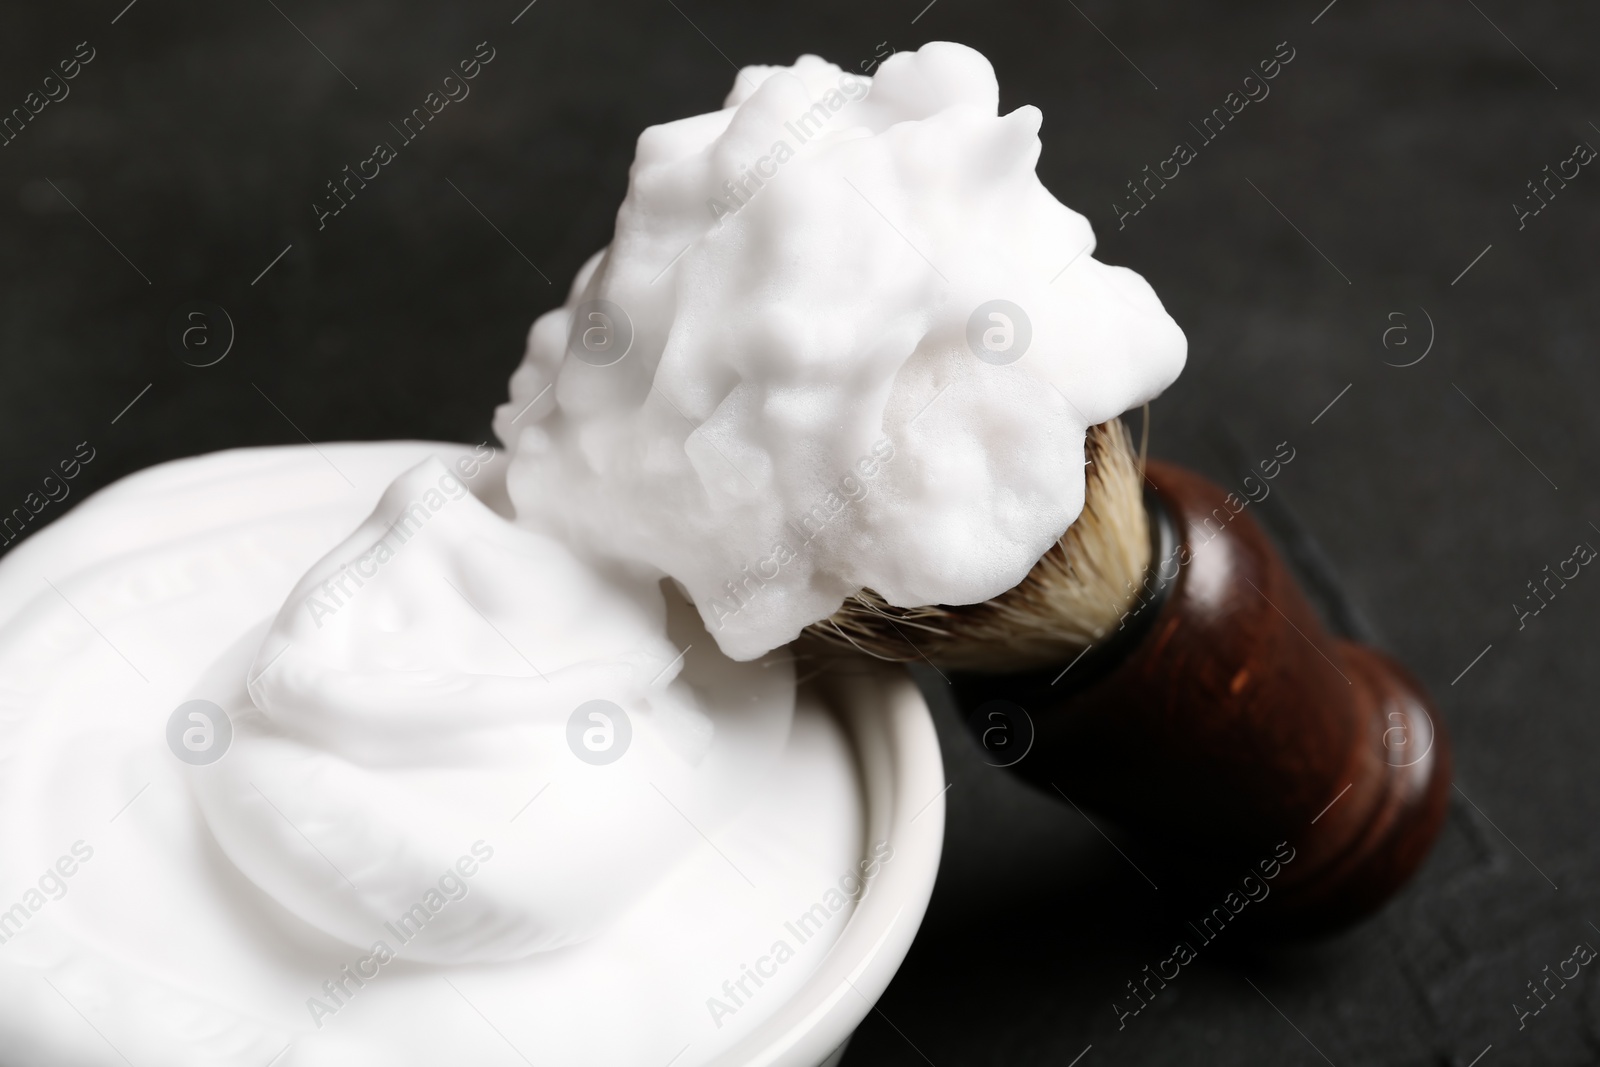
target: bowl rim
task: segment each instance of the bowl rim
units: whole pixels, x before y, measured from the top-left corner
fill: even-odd
[[[908,953],[931,898],[943,846],[946,784],[940,747],[928,705],[907,670],[864,660],[835,665],[810,683],[846,729],[855,751],[866,809],[864,852],[884,841],[894,850],[852,911],[839,937],[796,993],[741,1040],[708,1063],[705,1067],[817,1067],[840,1049],[879,999]]]

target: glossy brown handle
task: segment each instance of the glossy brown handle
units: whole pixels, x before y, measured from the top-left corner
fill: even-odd
[[[1171,552],[1158,552],[1152,570],[1169,578],[1164,596],[1128,624],[1139,631],[1103,663],[1020,676],[966,674],[952,678],[961,705],[970,710],[998,697],[1026,708],[1035,730],[1032,750],[1013,767],[1021,775],[1107,818],[1196,878],[1237,879],[1286,840],[1294,850],[1257,917],[1270,924],[1309,932],[1343,925],[1376,909],[1417,869],[1439,831],[1448,802],[1451,763],[1443,727],[1421,687],[1401,667],[1377,651],[1329,636],[1267,537],[1239,501],[1197,474],[1153,461],[1146,471],[1176,538]]]

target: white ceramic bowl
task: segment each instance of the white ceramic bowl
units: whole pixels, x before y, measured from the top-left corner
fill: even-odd
[[[887,842],[894,850],[851,913],[837,940],[796,994],[710,1067],[835,1067],[852,1033],[880,997],[910,948],[931,896],[942,846],[945,811],[943,762],[928,707],[905,669],[864,661],[849,670],[836,670],[810,683],[843,725],[856,753],[866,815],[863,842]],[[0,599],[25,604],[36,573],[57,573],[157,543],[171,534],[169,510],[191,526],[191,532],[293,514],[303,531],[334,539],[365,516],[373,489],[426,454],[468,452],[468,446],[407,442],[354,446],[333,444],[215,454],[139,473],[96,495],[42,538],[29,539],[0,571]],[[221,509],[204,499],[204,485],[219,464],[261,466],[259,496]],[[102,509],[129,494],[142,494],[162,521],[100,522]],[[473,490],[504,511],[503,490],[474,484]],[[368,492],[350,494],[340,471],[355,477]]]

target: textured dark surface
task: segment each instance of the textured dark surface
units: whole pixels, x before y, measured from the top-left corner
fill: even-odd
[[[1154,410],[1154,450],[1228,483],[1286,439],[1297,451],[1271,496],[1315,543],[1296,550],[1334,572],[1356,613],[1435,693],[1454,739],[1460,788],[1442,842],[1417,881],[1375,921],[1314,947],[1251,951],[1222,937],[1120,1032],[1113,1004],[1144,965],[1166,957],[1184,922],[1081,816],[984,766],[941,706],[952,790],[945,868],[921,937],[846,1064],[1041,1064],[1094,1063],[1467,1065],[1544,1064],[1600,1063],[1600,987],[1588,968],[1520,1031],[1512,1004],[1584,939],[1599,945],[1600,724],[1593,702],[1599,579],[1584,572],[1521,631],[1512,605],[1529,581],[1599,535],[1595,261],[1600,175],[1587,168],[1520,232],[1511,204],[1583,139],[1600,147],[1595,77],[1600,11],[1592,4],[1514,5],[1501,0],[1268,4],[1038,3],[757,4],[659,0],[630,4],[541,0],[512,25],[522,2],[445,4],[142,0],[105,2],[7,6],[0,14],[0,108],[12,108],[85,38],[98,55],[0,156],[0,508],[10,510],[84,439],[97,450],[74,494],[160,460],[247,443],[312,439],[414,437],[481,440],[529,325],[607,235],[639,128],[718,105],[739,62],[786,62],[809,50],[846,65],[942,37],[979,46],[997,64],[1005,109],[1032,102],[1045,110],[1043,180],[1097,226],[1100,258],[1144,272],[1190,337],[1190,367]],[[485,38],[498,55],[455,105],[319,234],[311,202]],[[1120,231],[1112,205],[1145,164],[1154,165],[1284,40],[1296,57],[1230,127]],[[235,349],[214,368],[185,367],[166,344],[168,318],[190,299],[224,305],[238,327]]]

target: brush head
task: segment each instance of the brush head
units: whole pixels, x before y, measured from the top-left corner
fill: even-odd
[[[987,602],[968,605],[893,606],[869,588],[854,594],[830,617],[807,627],[806,633],[828,645],[896,662],[927,661],[941,668],[985,672],[1008,672],[1041,668],[1070,659],[1113,633],[1135,601],[1151,559],[1149,521],[1143,500],[1143,461],[1121,419],[1090,427],[1085,439],[1085,501],[1082,513],[1016,586]]]

